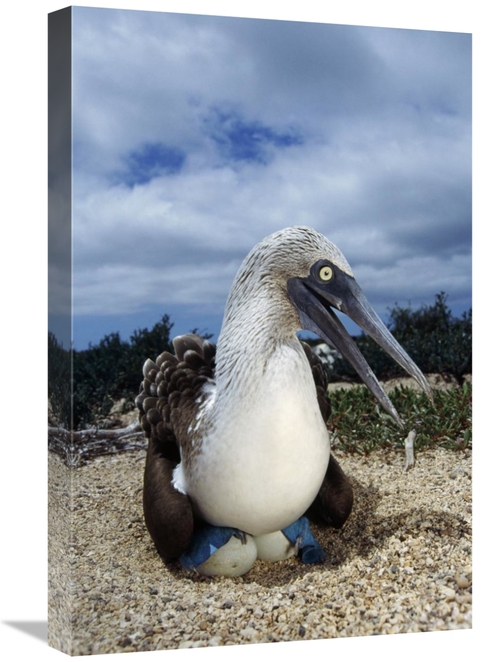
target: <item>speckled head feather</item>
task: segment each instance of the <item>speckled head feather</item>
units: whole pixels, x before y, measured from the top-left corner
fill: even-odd
[[[246,264],[255,260],[255,264],[261,269],[269,268],[276,274],[282,273],[285,277],[296,276],[306,276],[313,263],[320,259],[329,259],[336,263],[341,269],[350,275],[353,275],[349,265],[339,249],[324,236],[312,228],[305,226],[293,226],[278,231],[261,240],[250,252],[240,268],[240,273],[244,270]]]
[[[253,336],[256,343],[260,343],[263,352],[267,346],[273,352],[275,343],[296,333],[301,327],[297,311],[287,293],[287,281],[292,277],[306,277],[314,264],[320,260],[329,260],[347,275],[352,276],[351,268],[339,248],[314,229],[304,226],[292,226],[276,232],[263,239],[248,254],[237,273],[228,297],[218,347],[218,374],[235,368],[232,359],[227,366],[221,355],[230,359],[234,351],[248,347],[249,333]]]
[[[250,292],[265,287],[272,290],[279,289],[286,293],[286,282],[291,276],[302,277],[307,276],[313,264],[322,259],[331,261],[347,274],[353,276],[352,269],[338,247],[314,229],[304,226],[292,226],[276,232],[268,236],[258,243],[246,257],[236,275],[229,297],[227,307],[230,308],[233,300],[239,302],[243,295],[248,297]]]

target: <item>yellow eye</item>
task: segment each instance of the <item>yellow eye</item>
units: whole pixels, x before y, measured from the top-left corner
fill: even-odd
[[[331,280],[333,276],[333,269],[329,266],[323,266],[319,271],[319,276],[322,281],[326,282]]]

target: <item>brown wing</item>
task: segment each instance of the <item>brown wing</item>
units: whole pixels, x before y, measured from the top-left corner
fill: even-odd
[[[189,545],[193,533],[194,519],[191,502],[188,496],[176,490],[172,484],[173,471],[180,461],[179,445],[198,406],[196,402],[203,384],[214,378],[215,346],[196,335],[187,335],[174,339],[175,356],[167,352],[162,353],[155,361],[148,359],[143,368],[144,377],[136,403],[140,413],[140,421],[145,434],[149,439],[144,478],[143,505],[146,524],[152,538],[162,558],[166,561],[179,557]]]
[[[140,392],[135,401],[140,413],[140,422],[147,438],[155,438],[161,446],[161,451],[173,461],[180,462],[179,447],[183,442],[182,436],[195,415],[199,405],[197,401],[203,386],[214,378],[215,358],[215,346],[194,333],[175,338],[173,342],[175,355],[164,352],[154,361],[148,358],[143,369],[144,379],[140,387]]]

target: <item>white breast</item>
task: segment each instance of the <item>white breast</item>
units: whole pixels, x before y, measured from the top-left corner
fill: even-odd
[[[267,363],[265,372],[250,392],[235,392],[230,407],[226,401],[220,412],[214,407],[216,425],[212,435],[204,440],[203,450],[186,479],[186,489],[202,517],[214,525],[231,526],[254,535],[274,532],[287,526],[304,514],[318,492],[327,469],[330,452],[329,436],[319,411],[315,386],[307,359],[298,344],[282,347]]]

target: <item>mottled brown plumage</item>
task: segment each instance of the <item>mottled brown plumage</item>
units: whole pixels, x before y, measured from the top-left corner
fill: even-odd
[[[215,346],[193,334],[176,338],[174,342],[175,356],[165,351],[154,361],[148,359],[143,368],[144,377],[136,403],[140,413],[140,421],[145,434],[149,440],[144,477],[143,504],[146,525],[161,557],[166,561],[179,557],[189,545],[196,522],[190,498],[175,489],[172,483],[173,471],[180,461],[180,446],[194,414],[196,400],[203,385],[213,378],[214,368]]]

